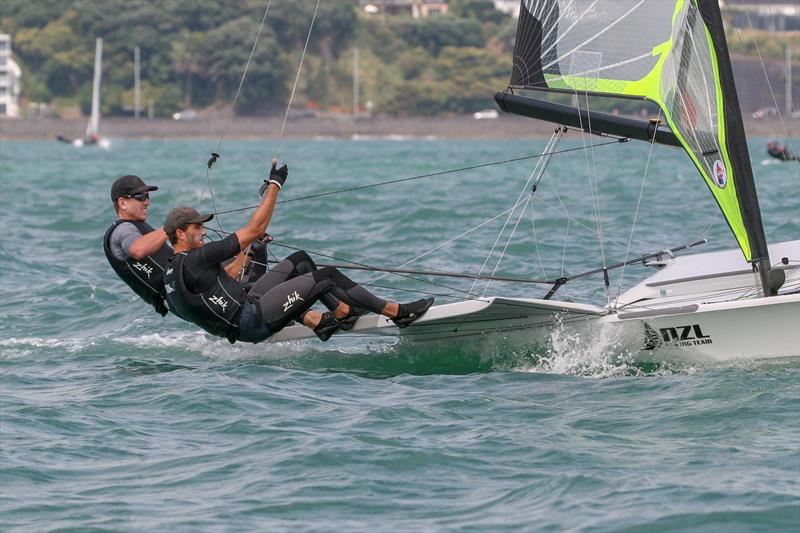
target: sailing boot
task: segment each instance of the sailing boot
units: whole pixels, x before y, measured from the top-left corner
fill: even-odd
[[[348,331],[352,329],[360,316],[366,314],[365,310],[357,308],[351,305],[348,314],[343,317],[339,320],[339,328],[343,331]]]
[[[328,340],[340,327],[340,321],[335,318],[331,312],[324,312],[319,323],[313,330],[314,334],[321,340],[324,342]]]
[[[399,308],[397,316],[395,318],[391,319],[398,328],[405,328],[426,312],[430,308],[434,301],[434,297],[430,297],[405,304],[399,304]]]

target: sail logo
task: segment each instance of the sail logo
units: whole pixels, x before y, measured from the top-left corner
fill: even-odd
[[[288,311],[292,307],[295,302],[299,301],[303,301],[298,292],[296,291],[292,291],[294,292],[287,295],[287,301],[283,303],[283,308],[284,312]]]
[[[689,347],[710,344],[714,343],[710,335],[705,335],[702,330],[699,324],[695,324],[661,328],[657,331],[645,323],[645,342],[643,348],[645,350],[653,350],[661,346],[666,345],[684,347]]]
[[[724,164],[719,160],[715,160],[713,166],[713,178],[716,185],[720,188],[724,189],[727,184],[727,173]]]
[[[215,296],[210,298],[209,297],[209,301],[217,305],[221,308],[223,312],[225,311],[228,305],[228,301],[223,298],[219,296]]]

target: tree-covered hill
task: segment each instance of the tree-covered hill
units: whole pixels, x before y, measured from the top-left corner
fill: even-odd
[[[89,111],[95,37],[104,37],[102,108],[103,115],[130,115],[133,108],[133,49],[141,47],[142,104],[152,102],[156,116],[167,116],[183,108],[226,108],[232,104],[268,0],[1,0],[0,5],[0,31],[12,34],[14,56],[23,69],[23,103],[47,102],[57,111],[79,108]],[[493,106],[492,94],[507,85],[516,20],[494,9],[491,0],[449,0],[449,14],[417,19],[401,15],[368,15],[359,9],[359,0],[321,0],[292,107],[351,112],[353,107],[353,48],[359,48],[360,103],[374,112],[407,115],[472,112]],[[262,33],[235,109],[239,115],[282,114],[289,99],[317,0],[272,0]],[[796,33],[732,29],[728,40],[734,59],[764,60],[778,92],[783,91],[781,79],[786,46],[792,46],[795,64],[800,60],[800,41]],[[614,101],[612,107],[622,112],[637,113],[642,103]],[[756,107],[754,96],[744,94],[743,107]],[[800,67],[794,68],[795,77],[800,76]]]
[[[231,105],[267,4],[266,0],[3,0],[0,9],[0,31],[12,34],[14,56],[23,70],[23,100],[48,103],[58,110],[80,105],[85,111],[89,108],[95,36],[104,38],[102,105],[104,115],[130,114],[133,106],[133,50],[137,45],[141,50],[142,103],[152,101],[157,116],[164,116],[182,108]],[[407,16],[367,15],[359,10],[357,0],[323,0],[319,7],[293,106],[352,111],[353,47],[360,48],[360,99],[362,106],[371,101],[372,111],[402,114],[433,114],[443,112],[470,112],[492,105],[492,94],[507,83],[510,48],[514,33],[514,20],[495,10],[489,0],[450,0],[450,14],[418,20]],[[235,110],[240,114],[282,114],[292,88],[316,2],[312,0],[273,0]]]

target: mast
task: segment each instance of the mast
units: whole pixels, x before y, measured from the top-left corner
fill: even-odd
[[[787,43],[785,59],[785,108],[787,114],[791,114],[793,110],[792,91],[792,52],[791,47]]]
[[[353,115],[355,118],[358,114],[360,106],[359,97],[359,48],[354,46],[353,51]]]
[[[100,88],[102,69],[102,38],[96,38],[96,44],[92,99],[92,103],[90,119],[87,127],[86,136],[89,137],[98,133],[100,113]]]
[[[141,105],[140,88],[140,47],[136,46],[134,49],[134,115],[136,119],[140,118]]]
[[[752,253],[751,263],[759,275],[764,296],[776,295],[776,290],[770,289],[770,260],[757,195],[736,88],[719,5],[717,0],[697,0],[697,4],[714,46],[721,90],[725,100],[725,108],[721,114],[724,118],[727,135],[725,140],[733,169],[735,186],[742,218],[748,237]]]

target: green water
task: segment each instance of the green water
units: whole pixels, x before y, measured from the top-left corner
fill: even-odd
[[[498,344],[476,351],[462,346],[429,351],[397,344],[391,338],[344,338],[279,345],[230,345],[174,318],[155,316],[114,276],[101,251],[101,235],[114,216],[108,196],[111,180],[131,172],[161,187],[153,196],[150,219],[157,226],[172,206],[184,204],[211,209],[204,165],[217,141],[115,141],[109,150],[78,149],[52,142],[4,142],[0,147],[0,528],[5,531],[74,530],[206,530],[439,531],[443,530],[610,531],[796,531],[800,525],[800,369],[797,362],[641,368],[617,362],[612,349],[598,344],[590,352],[563,349],[540,353],[523,344]],[[515,202],[536,162],[529,160],[278,205],[271,227],[277,257],[291,252],[280,243],[367,265],[397,266],[509,209]],[[497,268],[497,274],[539,278],[577,272],[624,259],[650,147],[630,143],[556,155]],[[276,154],[290,164],[284,199],[540,153],[546,141],[317,141],[225,142],[211,180],[218,210],[252,205],[268,160]],[[682,151],[656,148],[650,162],[631,246],[632,255],[708,238],[704,251],[736,246],[707,191]],[[759,138],[750,145],[768,240],[800,239],[800,166],[768,161]],[[506,218],[502,216],[408,266],[475,273],[481,268]],[[399,301],[434,292],[441,303],[485,290],[468,280],[387,276],[351,271],[354,278]],[[560,294],[576,301],[606,303],[601,276],[569,283]],[[486,294],[541,297],[544,290],[530,285],[491,284]],[[219,216],[223,229],[231,232],[246,221],[248,211]],[[595,180],[604,247],[599,247],[589,175]],[[625,288],[649,273],[632,267],[625,273]],[[582,147],[581,136],[563,141],[559,148]],[[502,238],[486,268],[492,270],[505,243]],[[568,209],[569,225],[558,211]]]

